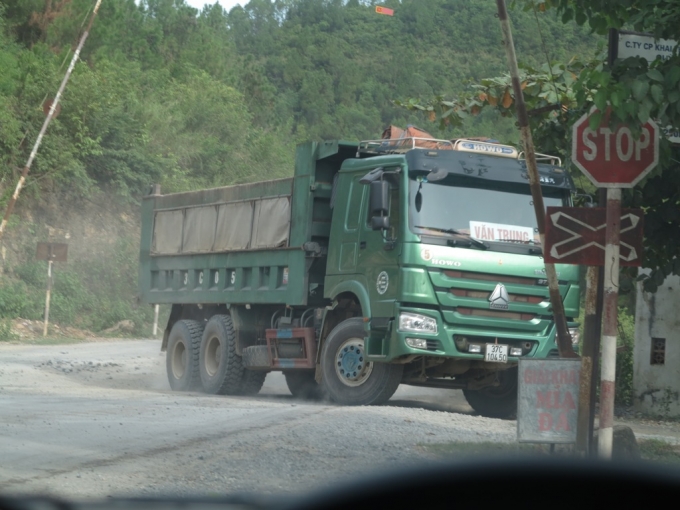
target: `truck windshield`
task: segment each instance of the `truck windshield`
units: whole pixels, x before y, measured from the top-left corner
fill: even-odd
[[[410,226],[414,233],[437,236],[458,235],[462,234],[479,240],[488,241],[536,244],[540,242],[529,185],[514,185],[467,178],[459,179],[446,178],[446,180],[433,183],[411,179],[409,188]],[[564,194],[563,190],[548,190],[544,189],[544,202],[546,206],[562,206]]]

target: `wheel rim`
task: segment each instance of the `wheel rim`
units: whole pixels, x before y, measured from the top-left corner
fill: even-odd
[[[354,387],[362,385],[370,375],[373,368],[373,363],[365,362],[364,341],[360,338],[350,338],[341,344],[336,353],[336,358],[335,368],[338,379],[346,385]]]
[[[171,361],[172,372],[173,376],[177,379],[181,379],[183,377],[186,370],[186,348],[183,342],[177,342],[174,347],[172,354]]]
[[[214,336],[209,339],[206,345],[204,364],[205,369],[208,375],[212,377],[218,372],[220,364],[221,352],[221,344],[218,337]]]

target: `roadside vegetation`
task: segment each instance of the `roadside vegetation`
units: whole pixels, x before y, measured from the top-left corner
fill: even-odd
[[[373,1],[343,0],[253,0],[228,12],[215,4],[199,12],[179,0],[107,0],[102,6],[64,96],[61,111],[48,130],[7,233],[2,241],[0,294],[0,337],[13,337],[7,321],[19,317],[32,320],[42,318],[47,264],[34,259],[36,241],[69,242],[69,263],[55,264],[51,322],[99,332],[123,320],[133,320],[136,334],[149,334],[153,309],[137,304],[138,203],[150,184],[160,183],[163,193],[282,177],[292,174],[295,143],[310,139],[376,139],[388,124],[422,123],[420,115],[395,105],[394,100],[415,96],[428,97],[436,91],[452,94],[463,89],[467,82],[503,72],[504,61],[499,30],[487,28],[496,22],[493,2],[460,0],[412,0],[380,2],[395,8],[395,17],[376,15]],[[55,94],[93,0],[5,0],[0,3],[0,179],[0,207],[7,202],[43,120],[43,101]],[[579,26],[565,29],[553,14],[541,17],[552,57],[563,59],[595,53],[598,38]],[[488,136],[503,140],[518,139],[511,121],[491,112],[471,119],[463,126],[429,129],[437,136]],[[519,32],[518,51],[527,64],[537,65],[546,59],[533,14],[516,9],[512,17]]]

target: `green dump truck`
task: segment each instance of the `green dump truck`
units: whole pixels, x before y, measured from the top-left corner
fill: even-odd
[[[297,147],[294,177],[162,196],[158,185],[143,199],[140,262],[140,291],[144,303],[172,305],[162,342],[170,385],[174,390],[200,389],[212,394],[257,394],[268,371],[282,371],[292,394],[299,397],[327,396],[337,403],[351,405],[378,404],[387,401],[401,384],[463,390],[470,405],[482,415],[504,417],[516,409],[517,362],[520,357],[546,358],[557,356],[554,326],[525,162],[514,147],[475,140],[428,140],[405,138],[354,143],[334,141],[308,143]],[[540,155],[539,170],[546,206],[570,205],[574,185],[557,158]],[[575,328],[579,302],[578,266],[558,266],[559,286],[570,328]]]

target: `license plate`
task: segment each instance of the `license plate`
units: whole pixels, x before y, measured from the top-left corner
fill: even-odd
[[[494,344],[486,344],[485,361],[492,362],[507,363],[508,359],[508,345]]]

